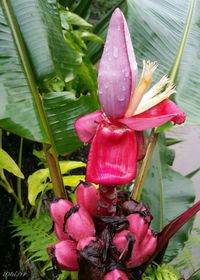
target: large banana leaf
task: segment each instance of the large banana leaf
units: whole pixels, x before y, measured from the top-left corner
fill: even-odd
[[[30,83],[24,70],[24,66],[22,64],[22,59],[26,60],[26,56],[20,57],[19,53],[23,52],[23,49],[17,49],[17,43],[21,46],[19,36],[17,42],[14,39],[13,34],[3,13],[1,6],[0,7],[0,127],[27,138],[37,141],[48,142],[48,138],[43,125],[40,121],[39,111],[38,111],[35,100],[32,94],[35,87],[31,91]]]
[[[49,143],[50,139],[49,126],[39,95],[33,71],[36,73],[38,80],[45,80],[53,76],[65,75],[67,71],[71,71],[78,62],[80,56],[72,49],[66,45],[62,36],[59,16],[56,8],[55,1],[46,1],[36,0],[24,1],[22,0],[12,1],[12,7],[10,1],[2,0],[0,7],[0,92],[0,127],[26,138],[36,141]],[[53,126],[54,132],[57,136],[57,129],[60,133],[60,123],[58,120],[57,126]],[[61,151],[60,146],[57,151]],[[63,144],[66,139],[63,138]]]
[[[163,140],[159,139],[159,141],[155,150],[151,165],[145,182],[145,186],[143,192],[142,199],[150,208],[152,214],[154,218],[152,222],[153,229],[159,233],[169,222],[189,208],[193,204],[195,197],[194,191],[193,184],[191,180],[183,176],[179,173],[173,170],[170,166],[173,162],[174,155],[169,149],[165,147]],[[184,246],[184,242],[188,239],[188,235],[192,227],[192,221],[190,221],[182,228],[178,232],[171,240],[165,255],[165,261],[169,261],[175,257],[180,249]]]
[[[132,35],[133,42],[139,66],[141,67],[143,59],[149,59],[153,61],[157,61],[160,65],[157,77],[168,73],[174,64],[177,73],[179,67],[179,73],[177,79],[177,92],[175,96],[177,102],[187,114],[188,118],[188,122],[200,124],[199,112],[200,110],[200,100],[199,95],[200,81],[199,77],[200,69],[200,58],[199,54],[200,40],[200,27],[199,23],[200,17],[200,1],[190,0],[166,0],[162,1],[146,0],[128,0],[128,11],[127,18],[130,31]],[[186,21],[188,23],[187,28],[184,29]],[[188,32],[190,29],[189,35],[188,37]],[[183,51],[185,46],[185,51]]]
[[[24,40],[30,56],[31,61],[37,80],[42,81],[57,76],[61,78],[65,78],[65,76],[70,74],[81,62],[81,57],[74,49],[67,45],[63,38],[60,19],[56,0],[46,1],[48,0],[11,0],[12,7],[21,31]]]
[[[97,109],[97,101],[94,95],[82,96],[77,99],[74,94],[75,93],[69,92],[55,92],[53,93],[49,93],[44,95],[44,105],[49,121],[50,126],[52,130],[55,141],[56,147],[59,154],[67,153],[73,151],[81,146],[82,144],[78,139],[74,130],[74,121],[79,117],[93,111]]]

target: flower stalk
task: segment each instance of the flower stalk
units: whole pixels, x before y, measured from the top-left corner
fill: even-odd
[[[148,170],[150,165],[154,150],[155,149],[158,137],[158,135],[159,134],[155,133],[155,129],[152,129],[151,133],[149,137],[149,142],[147,147],[145,156],[142,162],[137,176],[135,182],[133,191],[131,195],[131,197],[133,200],[140,201],[140,199],[144,185]]]

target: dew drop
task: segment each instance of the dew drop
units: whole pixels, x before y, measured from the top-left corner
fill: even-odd
[[[118,58],[118,48],[116,47],[114,47],[113,52],[113,56],[114,58]]]
[[[98,92],[99,95],[102,95],[103,93],[102,89],[101,88]]]
[[[104,85],[105,89],[108,89],[110,87],[108,86],[110,85],[106,84]]]
[[[126,91],[126,87],[124,86],[122,86],[122,91]]]
[[[118,32],[119,31],[121,30],[120,25],[117,27]]]
[[[120,95],[117,97],[118,101],[123,102],[125,100],[125,96],[124,95]]]
[[[128,78],[129,76],[129,72],[125,72],[125,77]]]

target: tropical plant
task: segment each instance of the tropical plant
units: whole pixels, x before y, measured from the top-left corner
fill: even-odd
[[[173,228],[166,225],[193,205],[195,196],[190,176],[186,177],[173,170],[174,153],[168,146],[179,141],[175,139],[166,139],[164,132],[172,126],[170,122],[156,128],[165,122],[158,122],[153,131],[146,131],[145,136],[137,133],[137,141],[130,147],[126,142],[137,130],[136,126],[121,134],[126,135],[123,139],[121,149],[115,150],[116,154],[132,153],[134,165],[126,164],[130,168],[131,178],[125,179],[121,174],[115,182],[112,176],[116,171],[111,169],[113,142],[123,122],[127,125],[127,118],[133,115],[135,108],[128,113],[118,106],[114,97],[110,95],[118,110],[113,113],[109,100],[101,96],[101,91],[104,87],[105,81],[99,79],[99,95],[104,114],[92,111],[101,110],[97,100],[97,73],[95,65],[101,56],[110,18],[115,8],[120,7],[126,15],[139,67],[139,73],[142,69],[142,60],[149,59],[158,63],[159,67],[154,77],[158,80],[167,73],[170,81],[176,84],[176,93],[172,98],[187,115],[187,123],[199,124],[199,114],[200,104],[198,96],[199,80],[198,76],[199,70],[198,56],[199,38],[199,16],[200,0],[172,0],[158,1],[120,0],[107,3],[109,10],[101,16],[102,12],[95,14],[96,1],[86,0],[75,1],[69,0],[28,0],[0,0],[0,126],[2,130],[0,134],[0,184],[17,202],[20,213],[15,212],[12,224],[15,229],[15,236],[21,236],[21,257],[24,253],[29,262],[34,261],[42,278],[53,278],[47,252],[43,249],[56,240],[54,234],[49,234],[51,221],[47,212],[53,189],[54,197],[70,198],[73,202],[75,214],[85,216],[75,204],[94,206],[95,199],[88,193],[88,189],[84,187],[79,194],[80,186],[74,191],[80,180],[85,180],[84,170],[87,154],[80,159],[70,160],[70,154],[81,147],[81,141],[88,142],[87,133],[80,137],[82,132],[78,133],[79,140],[74,129],[74,122],[77,131],[91,122],[91,115],[96,117],[95,127],[100,127],[96,133],[93,125],[91,138],[95,134],[88,160],[86,178],[94,183],[102,183],[101,167],[107,164],[111,167],[103,175],[106,181],[109,176],[111,184],[123,183],[126,199],[128,195],[138,201],[142,200],[150,209],[153,216],[152,227],[155,232],[163,232],[166,238],[171,238],[167,231]],[[188,256],[188,260],[193,261],[184,244],[190,235],[194,220],[190,220],[171,240],[166,250],[164,241],[160,237],[161,256],[152,255],[156,262],[150,265],[143,275],[143,279],[178,279],[182,269],[189,269],[180,256],[177,260],[178,264],[167,264],[175,258],[180,250]],[[92,194],[97,195],[102,203],[98,209],[92,208],[88,210],[93,217],[94,213],[109,215],[121,210],[116,209],[116,192],[114,187],[107,191],[102,187],[92,185]],[[25,139],[31,140],[30,148],[40,160],[40,166],[28,173],[23,166],[22,150]],[[3,140],[6,133],[19,135],[19,156],[14,156],[15,161],[7,154]],[[114,118],[117,123],[106,139],[105,123],[112,122]],[[77,279],[77,274],[65,272],[60,275],[58,279]],[[182,112],[177,109],[174,116],[166,120],[184,121]],[[123,272],[113,271],[106,278],[117,276],[126,277]],[[198,276],[198,267],[194,266],[190,273],[192,279]],[[74,221],[70,227],[66,218],[67,231],[72,233]],[[129,181],[135,177],[134,190],[131,194],[133,183]],[[107,151],[101,162],[101,150]],[[140,158],[135,158],[136,150],[142,154]],[[117,170],[122,169],[123,161],[118,164]],[[167,81],[163,86],[163,92],[167,91]],[[138,159],[140,164],[136,175],[136,167]],[[100,221],[110,226],[106,219]],[[146,67],[156,65],[147,62]],[[99,72],[104,72],[101,63]],[[148,142],[145,151],[144,139]],[[127,103],[132,99],[125,96]],[[114,59],[119,54],[115,50]],[[115,226],[120,222],[114,220]],[[64,227],[60,225],[61,233]],[[109,141],[110,147],[105,143]],[[169,90],[174,91],[172,86]],[[119,116],[121,124],[118,123]],[[85,117],[89,113],[89,118]],[[27,184],[28,188],[23,188]]]

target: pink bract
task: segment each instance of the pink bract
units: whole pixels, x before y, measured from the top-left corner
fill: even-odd
[[[104,276],[103,280],[128,280],[128,278],[125,272],[121,271],[117,269],[115,269],[109,272]]]
[[[91,217],[88,213],[83,207],[76,205],[75,207],[72,207],[76,210],[67,218],[65,226],[65,230],[68,234],[70,238],[78,242],[80,239],[88,237],[94,237],[96,233],[95,228],[93,221]]]
[[[64,218],[65,214],[69,211],[72,206],[73,208],[73,204],[71,202],[61,198],[59,199],[57,199],[51,203],[50,208],[50,213],[53,220],[56,223],[62,227],[62,226],[64,222]]]
[[[135,178],[137,169],[137,161],[143,158],[145,153],[144,138],[142,135],[144,130],[157,127],[171,120],[175,124],[182,124],[185,120],[185,115],[178,107],[175,103],[167,99],[174,92],[174,88],[171,84],[166,91],[162,88],[166,85],[167,78],[165,77],[147,93],[145,100],[145,90],[142,92],[136,88],[137,74],[137,65],[126,21],[121,11],[117,8],[113,14],[110,22],[106,41],[99,67],[98,84],[98,90],[101,110],[92,113],[78,119],[75,123],[75,129],[79,139],[85,143],[91,143],[86,172],[86,177],[89,182],[107,185],[120,185],[129,183]],[[145,84],[144,72],[150,82],[153,71],[156,69],[155,64],[148,62],[144,68],[142,83]],[[137,111],[138,106],[140,106],[139,110]],[[159,92],[158,88],[161,88]]]
[[[82,182],[77,186],[76,191],[76,200],[78,204],[85,208],[88,213],[92,216],[97,216],[98,214],[98,202],[100,199],[99,189],[98,191],[92,184]]]
[[[78,270],[78,260],[76,248],[76,244],[74,241],[68,240],[65,240],[58,242],[48,247],[47,250],[50,258],[53,262],[54,257],[55,257],[60,269],[64,269],[70,271],[74,271]]]
[[[86,178],[87,181],[107,185],[120,185],[130,181],[134,178],[136,174],[137,162],[137,151],[136,140],[134,131],[127,128],[121,127],[117,127],[113,125],[105,125],[103,124],[99,126],[91,145],[90,151],[87,163]]]
[[[126,21],[122,13],[119,9],[116,9],[113,14],[110,21],[107,37],[103,53],[101,59],[99,67],[98,84],[98,88],[100,103],[103,110],[108,117],[112,119],[116,119],[123,116],[128,106],[131,94],[134,90],[136,84],[137,76],[137,66],[129,32],[128,30]]]

